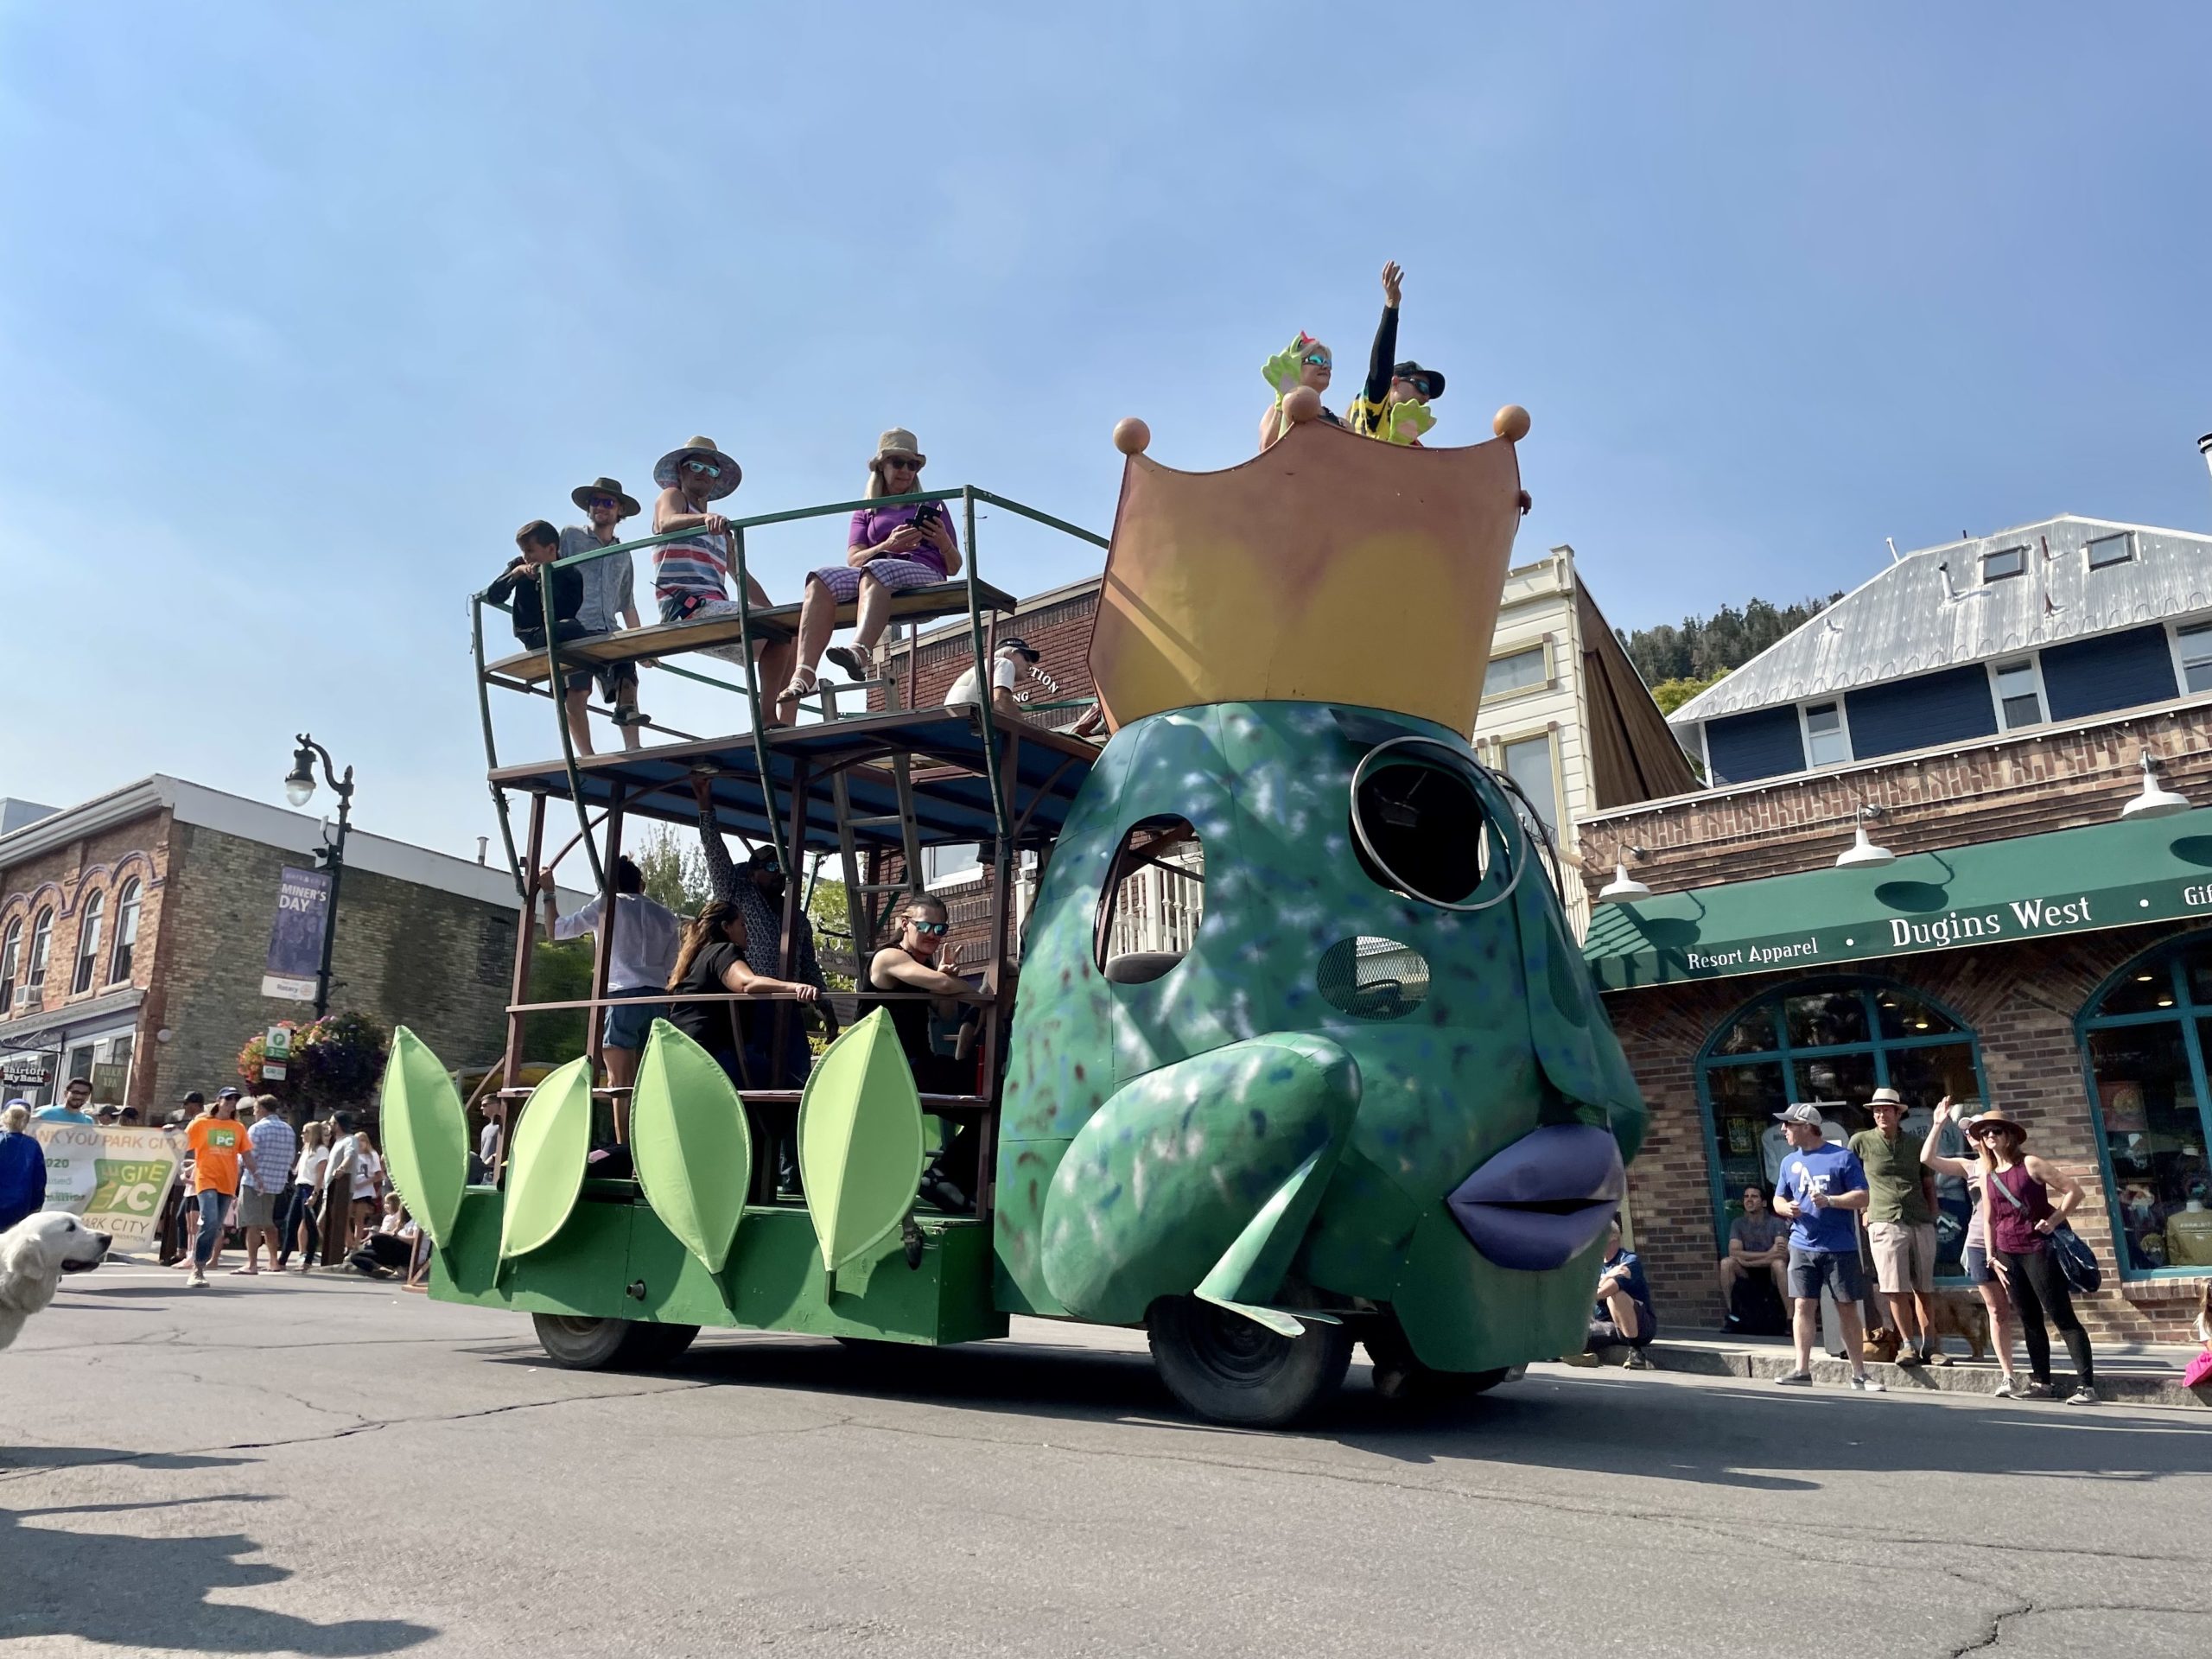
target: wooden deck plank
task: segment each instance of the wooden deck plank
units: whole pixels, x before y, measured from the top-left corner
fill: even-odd
[[[598,636],[562,645],[562,661],[579,670],[739,644],[743,631],[738,618],[731,615],[698,622],[664,624]],[[890,615],[895,620],[929,620],[966,613],[968,602],[967,582],[958,581],[904,591],[891,596]],[[749,622],[755,639],[786,640],[795,636],[801,607],[795,603],[766,607],[753,613]],[[520,652],[486,664],[486,673],[537,683],[547,678],[545,652],[542,650]],[[980,582],[976,585],[979,601],[986,611],[1011,614],[1017,603],[1012,595]],[[856,619],[856,603],[837,607],[837,627],[850,628]]]

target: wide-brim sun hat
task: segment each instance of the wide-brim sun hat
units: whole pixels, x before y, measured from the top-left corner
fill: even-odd
[[[572,502],[580,509],[588,512],[590,499],[594,496],[611,496],[617,500],[620,507],[618,520],[638,515],[642,510],[640,504],[624,491],[617,480],[602,475],[588,485],[579,486],[571,493]]]
[[[879,463],[887,458],[895,456],[911,459],[918,466],[927,466],[927,455],[920,450],[916,435],[907,429],[890,429],[881,433],[874,461]]]
[[[2025,1140],[2028,1133],[2024,1126],[2005,1116],[1999,1110],[1992,1109],[1962,1124],[1961,1132],[1970,1137],[1980,1132],[1994,1128],[2007,1128]]]
[[[655,464],[653,474],[655,483],[666,489],[678,486],[680,465],[687,459],[696,457],[710,462],[720,469],[720,475],[708,481],[703,498],[715,500],[734,492],[741,481],[741,469],[734,459],[721,450],[712,439],[696,435],[684,445],[664,455]]]

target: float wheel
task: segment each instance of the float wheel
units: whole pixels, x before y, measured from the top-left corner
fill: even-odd
[[[1517,1376],[1525,1367],[1500,1368],[1472,1373],[1437,1370],[1417,1359],[1395,1315],[1386,1313],[1362,1330],[1359,1337],[1370,1361],[1377,1395],[1414,1410],[1441,1408],[1465,1403]]]
[[[649,1367],[671,1362],[690,1346],[700,1329],[695,1325],[666,1325],[619,1319],[537,1313],[532,1315],[536,1334],[549,1359],[563,1369],[594,1370],[628,1366]]]
[[[1173,1296],[1155,1300],[1147,1317],[1149,1344],[1155,1366],[1172,1394],[1190,1410],[1213,1421],[1240,1427],[1279,1428],[1300,1420],[1327,1401],[1341,1386],[1351,1360],[1351,1338],[1341,1325],[1308,1324],[1303,1336],[1289,1338],[1193,1296]]]

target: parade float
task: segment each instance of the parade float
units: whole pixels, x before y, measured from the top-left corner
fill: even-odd
[[[592,1052],[522,1088],[531,927],[525,903],[510,1014],[509,1085],[484,1098],[509,1130],[489,1184],[470,1185],[466,1113],[441,1061],[403,1029],[382,1091],[391,1173],[435,1248],[432,1295],[531,1314],[546,1353],[562,1365],[648,1367],[671,1360],[705,1327],[805,1332],[871,1344],[949,1344],[1005,1336],[1013,1314],[1144,1328],[1165,1382],[1194,1412],[1221,1421],[1278,1426],[1327,1400],[1363,1344],[1383,1394],[1429,1400],[1483,1391],[1532,1360],[1580,1350],[1605,1235],[1645,1112],[1573,938],[1557,889],[1560,860],[1508,779],[1481,764],[1467,740],[1519,513],[1522,410],[1501,410],[1496,441],[1455,449],[1381,444],[1313,418],[1319,401],[1293,394],[1290,430],[1259,456],[1217,474],[1180,474],[1151,461],[1141,422],[1116,429],[1125,471],[1089,657],[1107,739],[1103,747],[978,706],[913,706],[912,676],[872,683],[874,709],[847,714],[831,687],[795,726],[764,725],[753,648],[791,635],[797,606],[641,629],[487,662],[479,599],[476,649],[491,780],[526,900],[543,870],[575,855],[603,890],[626,825],[692,822],[692,779],[708,777],[715,828],[777,849],[788,870],[834,860],[861,963],[930,847],[978,846],[984,878],[983,1011],[969,1093],[922,1092],[882,1010],[847,1027],[807,1076],[731,1078],[674,1026],[656,1021],[628,1097],[598,1085],[596,1014],[607,994],[607,938],[596,955]],[[494,751],[491,693],[543,693],[577,669],[652,657],[667,667],[709,645],[732,655],[741,732],[580,758],[556,713],[559,758],[512,765]],[[1099,543],[1076,527],[974,487],[916,494],[962,512],[969,563],[962,580],[895,596],[897,614],[917,622],[959,617],[978,665],[1015,602],[975,574],[979,505]],[[960,1125],[982,1138],[980,1190],[954,1211],[918,1196],[930,1143]],[[1131,949],[1119,906],[1170,876],[1192,923],[1167,948]],[[803,1194],[782,1192],[747,1104],[798,1108]],[[852,511],[846,503],[730,523],[731,561],[742,594],[748,528]],[[1013,888],[1025,867],[1039,874],[1018,940]],[[796,880],[784,900],[785,968],[802,898]],[[613,1105],[625,1106],[620,1157],[606,1159]],[[576,830],[551,850],[551,817],[574,811]]]

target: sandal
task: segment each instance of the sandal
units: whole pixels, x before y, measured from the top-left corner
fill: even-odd
[[[783,706],[789,703],[792,708],[792,721],[796,720],[798,701],[817,690],[818,683],[818,676],[815,669],[802,667],[796,671],[792,679],[776,700],[776,708],[780,720]]]
[[[857,682],[868,678],[870,668],[866,652],[858,646],[832,646],[824,653],[827,660],[843,670],[849,678]]]

